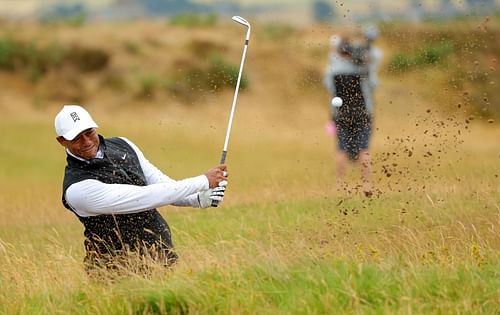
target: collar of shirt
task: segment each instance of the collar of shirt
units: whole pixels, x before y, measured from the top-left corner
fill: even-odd
[[[94,158],[98,159],[102,159],[104,157],[104,153],[101,147],[100,146],[97,152],[95,157]],[[87,163],[89,163],[91,162],[75,155],[72,153],[67,149],[66,150],[67,154],[68,154],[73,157],[81,161],[83,161]]]

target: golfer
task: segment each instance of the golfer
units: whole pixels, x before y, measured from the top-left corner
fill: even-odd
[[[330,61],[325,74],[324,82],[332,97],[337,96],[343,100],[343,105],[339,107],[332,106],[332,121],[336,124],[338,143],[338,152],[336,162],[338,180],[339,184],[343,183],[347,161],[359,161],[361,165],[365,191],[370,191],[371,160],[368,150],[372,127],[373,105],[372,93],[378,83],[377,76],[377,67],[382,55],[378,48],[371,46],[378,34],[377,28],[369,27],[364,32],[365,40],[364,44],[355,44],[338,35],[331,36],[331,44],[333,49],[329,57]]]
[[[131,253],[149,257],[167,266],[173,265],[177,258],[171,238],[171,232],[167,223],[155,208],[167,205],[186,206],[201,208],[216,206],[222,202],[227,184],[227,170],[225,165],[220,165],[209,170],[205,174],[177,181],[168,177],[147,160],[139,148],[127,138],[105,138],[98,134],[96,124],[89,113],[81,106],[67,105],[55,116],[55,128],[58,142],[66,149],[67,161],[64,177],[62,197],[63,205],[75,214],[84,226],[86,256],[84,261],[88,272],[95,267],[115,268],[117,262]]]

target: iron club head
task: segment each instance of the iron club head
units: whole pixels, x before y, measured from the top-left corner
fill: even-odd
[[[248,21],[247,21],[243,18],[239,16],[233,16],[232,19],[233,20],[238,23],[244,25],[248,27],[250,27],[250,25]]]

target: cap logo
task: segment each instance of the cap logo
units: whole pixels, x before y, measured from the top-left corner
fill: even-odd
[[[76,122],[77,120],[81,120],[80,119],[77,113],[76,112],[72,112],[70,115],[74,122]]]

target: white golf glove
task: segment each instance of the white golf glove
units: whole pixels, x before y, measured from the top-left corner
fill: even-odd
[[[221,182],[220,182],[218,187],[200,192],[198,195],[198,200],[201,208],[216,207],[223,201],[224,196],[226,188],[228,182],[227,181],[223,181]]]

